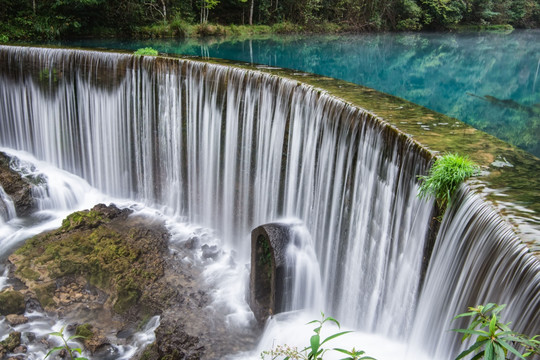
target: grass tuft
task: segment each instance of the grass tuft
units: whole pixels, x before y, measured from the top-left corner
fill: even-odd
[[[135,51],[134,55],[139,56],[156,56],[158,55],[158,51],[150,47],[145,47],[147,48],[141,48]]]
[[[452,196],[461,183],[468,178],[476,174],[479,167],[466,157],[450,153],[439,157],[431,168],[427,176],[419,176],[421,183],[418,194],[419,198],[426,199],[435,197],[440,208],[443,209],[451,203]]]

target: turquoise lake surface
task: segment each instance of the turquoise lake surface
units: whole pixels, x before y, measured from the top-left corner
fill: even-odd
[[[133,50],[143,47],[150,46],[165,53],[225,59],[293,69],[341,79],[365,86],[406,99],[415,103],[456,118],[540,157],[540,29],[530,30],[516,30],[510,33],[486,32],[462,33],[400,33],[304,36],[270,36],[258,39],[159,39],[123,42],[119,40],[90,40],[60,43],[59,45]]]

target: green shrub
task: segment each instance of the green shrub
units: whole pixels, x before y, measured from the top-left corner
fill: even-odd
[[[192,25],[191,25],[186,21],[178,17],[173,19],[170,23],[169,27],[171,32],[173,36],[182,37],[187,37],[191,34],[192,30]]]
[[[472,176],[478,171],[478,167],[466,157],[455,154],[448,154],[438,157],[427,176],[419,176],[421,183],[419,190],[418,197],[425,199],[435,197],[440,208],[443,209],[450,204],[452,196],[455,191],[463,181]]]
[[[223,36],[227,35],[227,30],[224,26],[220,25],[216,25],[207,23],[203,23],[196,26],[195,31],[199,36]]]
[[[452,330],[463,334],[462,342],[471,337],[476,337],[476,341],[472,345],[457,356],[455,360],[459,360],[472,353],[476,355],[472,359],[501,360],[505,360],[508,353],[511,353],[521,360],[532,355],[540,355],[540,336],[536,335],[531,338],[525,335],[519,334],[511,330],[508,324],[501,323],[498,316],[501,311],[506,305],[499,305],[490,303],[484,306],[480,305],[476,307],[469,308],[469,312],[458,315],[454,319],[466,317],[471,317],[472,321],[467,329],[454,329]],[[514,346],[523,348],[523,352],[519,352]]]
[[[9,38],[8,36],[4,34],[0,34],[0,43],[5,43],[9,42]]]
[[[284,21],[286,22],[277,23],[272,26],[272,31],[275,33],[280,34],[284,34],[299,33],[303,30],[301,26],[290,22]]]
[[[150,47],[145,47],[147,48],[141,48],[135,51],[134,55],[139,56],[156,56],[158,55],[158,51]]]

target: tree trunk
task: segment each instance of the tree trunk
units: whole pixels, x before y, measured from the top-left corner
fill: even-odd
[[[163,21],[166,22],[167,20],[167,10],[165,0],[161,0],[162,6],[163,12],[162,10],[163,16]]]
[[[36,0],[33,0],[33,14],[36,15]]]
[[[251,0],[250,8],[249,19],[249,25],[253,25],[253,20],[254,4],[254,0]]]

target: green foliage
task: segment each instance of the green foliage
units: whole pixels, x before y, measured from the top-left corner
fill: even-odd
[[[435,197],[441,209],[449,205],[453,194],[462,182],[477,172],[478,168],[475,164],[466,157],[455,154],[446,154],[436,159],[427,176],[419,176],[421,183],[419,190],[418,196],[423,199]]]
[[[64,336],[64,332],[65,326],[58,332],[54,332],[49,334],[58,337],[63,341],[63,345],[52,348],[47,354],[45,358],[49,357],[51,354],[57,351],[66,350],[71,360],[75,359],[84,360],[88,360],[87,358],[74,356],[74,355],[83,353],[81,348],[71,348],[68,344],[69,341],[76,339],[85,338],[84,336],[80,335],[72,335],[66,339]]]
[[[12,40],[54,39],[85,36],[154,37],[197,35],[190,28],[195,20],[201,24],[212,22],[223,25],[254,23],[270,26],[278,23],[278,32],[285,33],[307,30],[311,32],[333,31],[337,28],[343,31],[390,30],[419,30],[423,28],[450,28],[456,25],[499,25],[506,24],[528,28],[540,26],[540,3],[536,0],[396,0],[381,1],[371,0],[209,0],[184,1],[158,0],[46,0],[36,1],[0,0],[0,33]],[[0,42],[8,42],[1,35]]]
[[[292,23],[287,21],[277,23],[272,26],[272,30],[274,33],[281,34],[288,34],[301,32],[303,30],[301,26]]]
[[[470,338],[476,337],[475,342],[467,349],[458,355],[454,360],[459,360],[470,354],[475,354],[472,359],[501,360],[505,360],[509,352],[521,360],[532,355],[540,355],[540,343],[539,334],[531,338],[512,331],[507,324],[500,322],[499,313],[503,310],[506,305],[499,305],[491,303],[484,306],[480,305],[476,307],[469,308],[469,312],[458,315],[453,320],[465,317],[471,317],[472,321],[467,329],[454,329],[452,330],[463,334],[462,342]],[[523,352],[519,352],[514,345],[523,348]]]
[[[5,43],[9,42],[9,36],[5,34],[0,34],[0,43]]]
[[[274,349],[267,351],[263,351],[261,354],[261,359],[265,359],[268,357],[273,360],[283,357],[286,360],[322,360],[327,352],[332,351],[332,350],[346,355],[347,356],[341,360],[375,360],[374,358],[364,355],[365,351],[360,351],[353,348],[352,350],[347,350],[339,348],[328,349],[322,346],[329,341],[346,334],[351,333],[351,331],[344,331],[338,332],[321,339],[321,332],[323,325],[327,322],[331,322],[335,324],[340,328],[339,322],[335,319],[331,317],[326,317],[321,311],[321,320],[315,320],[311,321],[306,325],[314,324],[318,325],[313,330],[315,334],[311,336],[309,345],[300,351],[295,347],[291,347],[287,345],[277,345]]]
[[[226,35],[226,29],[225,27],[220,25],[210,24],[207,22],[205,22],[200,24],[195,27],[195,33],[200,36],[222,36]]]
[[[139,56],[156,56],[158,55],[158,51],[150,47],[145,47],[147,48],[141,48],[135,51],[134,55]]]

